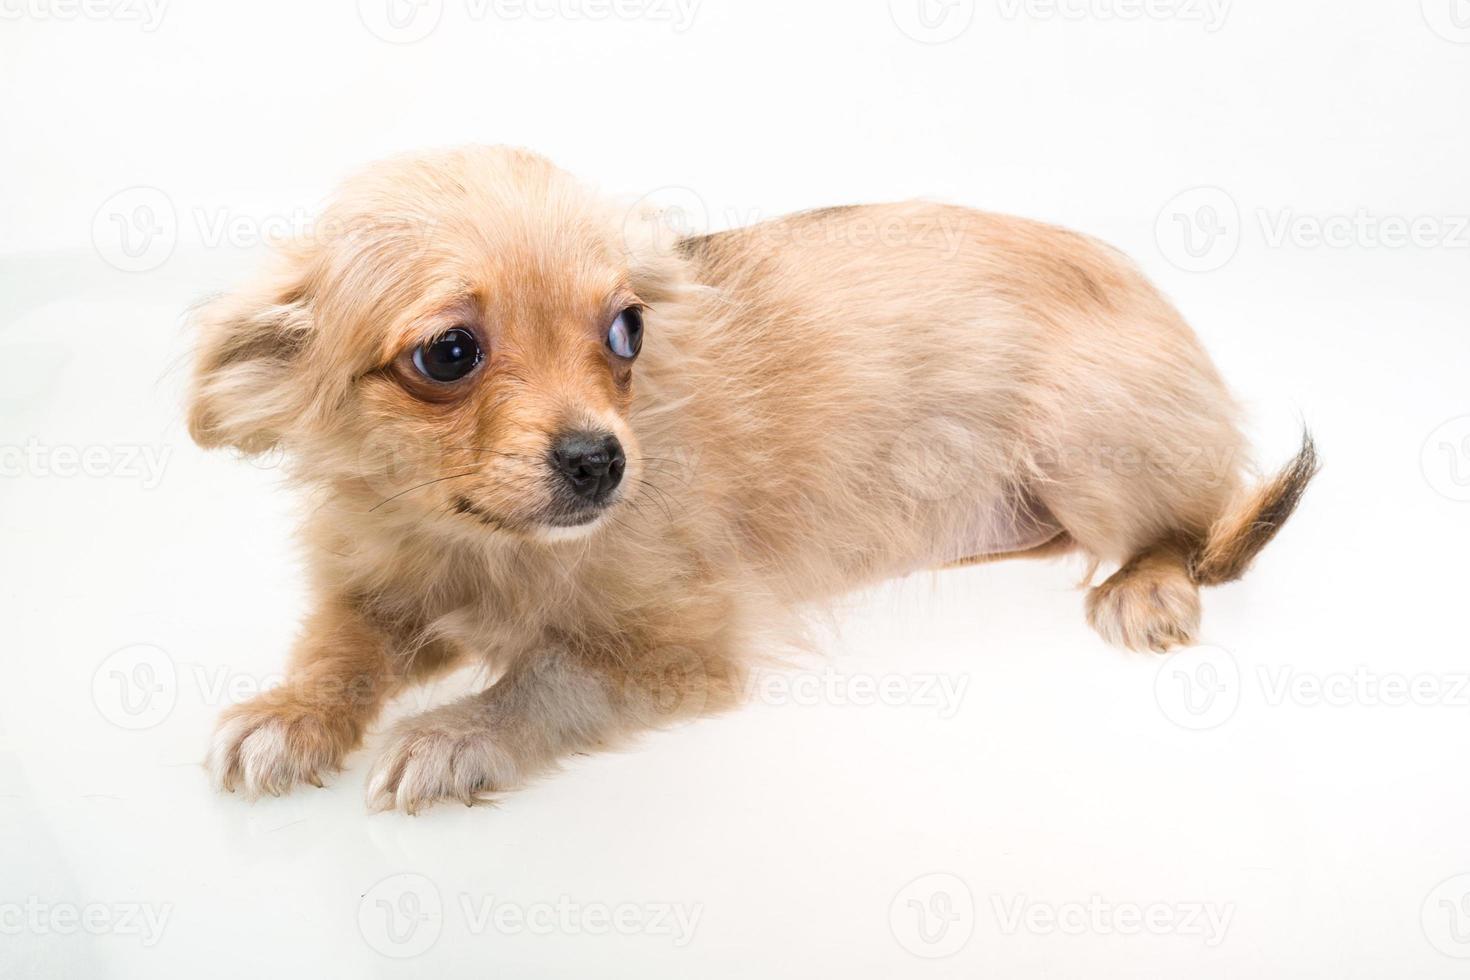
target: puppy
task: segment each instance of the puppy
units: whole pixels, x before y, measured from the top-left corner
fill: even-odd
[[[259,283],[203,306],[188,425],[198,444],[257,453],[284,448],[295,480],[314,491],[305,529],[314,602],[282,685],[224,713],[207,764],[220,788],[275,795],[339,769],[388,698],[458,663],[477,662],[496,680],[486,690],[398,725],[367,781],[370,806],[412,812],[442,799],[472,803],[523,783],[571,753],[612,745],[643,729],[735,704],[756,652],[779,644],[811,603],[911,571],[1005,556],[1076,553],[1120,568],[1087,596],[1087,618],[1108,642],[1158,652],[1193,640],[1199,621],[1198,587],[1234,580],[1289,516],[1317,466],[1310,440],[1280,475],[1253,482],[1230,395],[1183,319],[1120,254],[1080,235],[1028,221],[925,203],[826,209],[715,235],[670,239],[657,215],[628,214],[531,152],[475,147],[383,162],[346,183],[311,236],[286,244]]]

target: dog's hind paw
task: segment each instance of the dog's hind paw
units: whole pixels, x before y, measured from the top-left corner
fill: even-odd
[[[1198,588],[1190,578],[1185,567],[1170,552],[1152,552],[1135,558],[1089,594],[1087,601],[1088,622],[1109,643],[1135,650],[1161,652],[1194,643],[1200,624],[1200,605]]]

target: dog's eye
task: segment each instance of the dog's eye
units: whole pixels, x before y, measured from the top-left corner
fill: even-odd
[[[607,336],[607,345],[612,352],[620,358],[629,359],[635,358],[641,349],[643,334],[643,314],[637,307],[630,307],[619,313],[610,326]]]
[[[425,377],[437,383],[452,383],[465,378],[483,359],[483,352],[474,334],[464,328],[453,328],[416,349],[413,356],[413,365]]]

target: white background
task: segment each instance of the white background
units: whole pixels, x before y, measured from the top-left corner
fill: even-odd
[[[393,27],[384,0],[244,3],[0,0],[0,603],[0,977],[225,977],[1460,977],[1470,963],[1470,725],[1464,563],[1470,517],[1470,332],[1467,327],[1470,5],[1463,0],[1033,0],[863,0],[821,3],[622,0],[612,15],[570,0],[418,0]],[[492,809],[439,808],[419,818],[365,814],[361,787],[376,736],[330,787],[254,805],[210,792],[198,763],[219,708],[274,678],[303,608],[291,501],[271,467],[193,449],[179,424],[187,305],[242,278],[260,258],[259,234],[302,223],[341,174],[383,153],[472,141],[527,144],[615,194],[672,196],[694,223],[720,227],[817,205],[926,196],[1053,220],[1102,236],[1132,253],[1187,313],[1245,404],[1267,465],[1289,453],[1302,418],[1317,432],[1327,467],[1297,516],[1243,583],[1205,594],[1205,646],[1165,660],[1107,649],[1083,624],[1076,564],[1018,563],[913,579],[845,603],[796,697],[775,686],[746,711],[652,736],[631,752],[586,758]],[[886,703],[866,703],[861,682],[889,684]],[[449,682],[399,711],[455,693]]]

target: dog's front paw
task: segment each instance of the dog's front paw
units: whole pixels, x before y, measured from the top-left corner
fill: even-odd
[[[341,769],[341,761],[354,744],[357,736],[348,723],[295,700],[287,692],[273,691],[225,711],[219,722],[205,764],[216,787],[229,792],[240,790],[250,797],[282,794],[300,782],[321,787],[323,775]]]
[[[511,787],[516,780],[516,768],[510,755],[497,745],[481,706],[462,703],[441,708],[404,722],[395,729],[368,779],[367,801],[370,808],[379,811],[399,808],[411,814],[440,800],[453,800],[469,805],[487,801],[489,795]]]

